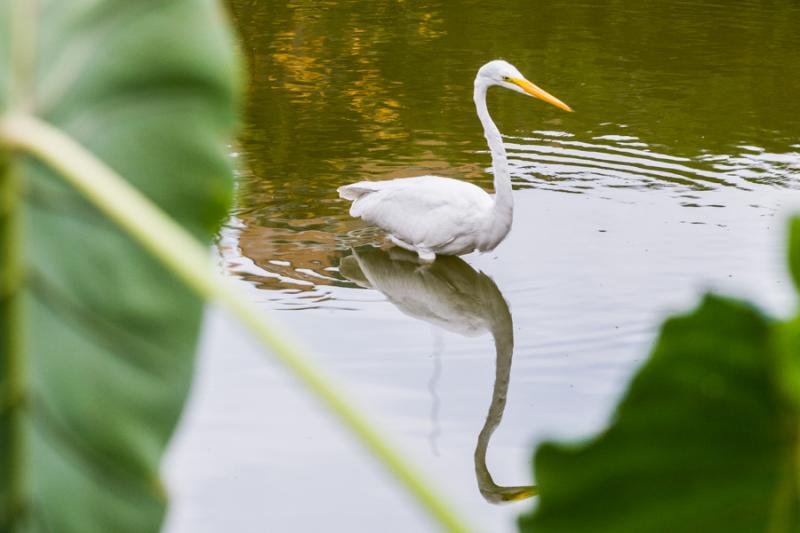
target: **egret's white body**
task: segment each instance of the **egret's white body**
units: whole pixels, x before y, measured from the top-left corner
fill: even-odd
[[[513,216],[513,197],[505,150],[500,132],[490,117],[486,104],[486,93],[489,87],[496,85],[534,96],[569,111],[568,106],[525,79],[514,66],[502,60],[494,60],[481,67],[474,81],[474,101],[492,156],[495,195],[491,195],[473,184],[449,178],[434,176],[423,176],[382,181],[364,181],[340,187],[338,191],[341,197],[353,201],[349,213],[385,230],[392,242],[401,247],[416,252],[422,261],[433,262],[436,254],[459,255],[477,251],[491,251],[504,239],[510,230]]]

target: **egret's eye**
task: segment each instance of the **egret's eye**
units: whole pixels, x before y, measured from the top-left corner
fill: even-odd
[[[508,76],[502,76],[502,80],[506,82],[510,81],[510,77]]]

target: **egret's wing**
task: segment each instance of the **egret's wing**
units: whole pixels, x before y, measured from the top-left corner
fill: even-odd
[[[357,184],[360,194],[351,207],[351,214],[378,226],[392,235],[410,244],[433,248],[447,244],[459,236],[477,231],[491,204],[491,198],[482,190],[474,185],[456,180],[431,176],[377,182],[362,182]],[[374,190],[367,193],[365,183]]]

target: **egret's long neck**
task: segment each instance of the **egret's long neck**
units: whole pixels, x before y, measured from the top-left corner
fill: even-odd
[[[486,102],[487,85],[476,79],[474,90],[474,100],[478,116],[484,129],[484,134],[490,149],[493,167],[495,198],[494,210],[490,236],[490,249],[502,240],[510,229],[513,216],[513,201],[511,181],[508,170],[506,153],[499,130],[489,115]]]

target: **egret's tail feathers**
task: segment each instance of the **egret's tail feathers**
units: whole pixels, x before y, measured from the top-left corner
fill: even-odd
[[[374,192],[380,189],[374,183],[366,181],[360,182],[340,187],[337,190],[341,198],[353,201],[357,200],[363,196]]]

